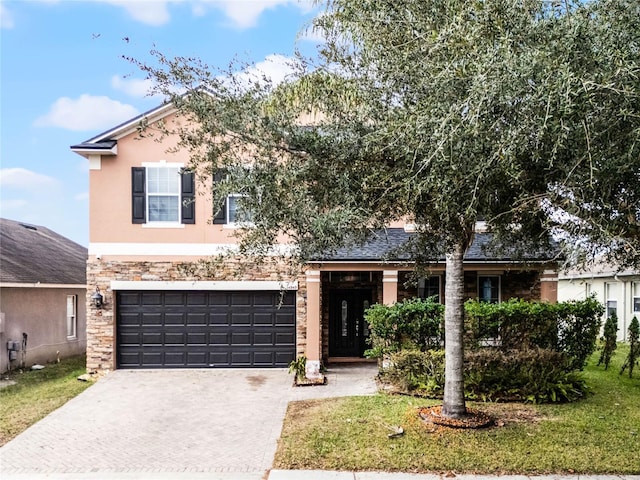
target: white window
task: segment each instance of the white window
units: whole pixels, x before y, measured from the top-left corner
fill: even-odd
[[[77,295],[67,295],[67,314],[66,331],[66,335],[68,339],[75,339],[77,336]]]
[[[435,275],[427,278],[420,278],[418,281],[418,296],[423,299],[428,298],[433,298],[436,303],[441,303],[440,296],[440,276]]]
[[[149,222],[180,222],[180,168],[171,166],[160,166],[158,167],[147,167],[146,173],[147,183],[147,218]]]
[[[500,275],[478,275],[478,297],[480,301],[491,303],[500,303]]]
[[[605,283],[605,290],[606,312],[606,318],[610,318],[614,313],[617,317],[617,293],[618,287],[617,283]]]
[[[591,283],[585,283],[585,297],[586,299],[590,298],[590,297],[592,293],[592,287]]]
[[[227,209],[227,214],[226,218],[227,220],[226,224],[250,224],[252,220],[252,216],[250,212],[246,212],[241,210],[239,204],[244,195],[238,194],[232,194],[227,197],[226,207]]]
[[[633,282],[633,294],[632,292],[633,298],[632,297],[633,310],[634,314],[640,314],[640,282]]]

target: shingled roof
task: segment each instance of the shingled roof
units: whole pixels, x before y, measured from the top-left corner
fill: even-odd
[[[63,236],[45,227],[28,224],[6,219],[0,219],[0,283],[53,284],[86,285],[86,271],[87,249]]]
[[[339,249],[334,253],[323,255],[316,259],[320,261],[378,261],[382,260],[393,261],[411,261],[411,255],[402,249],[403,245],[408,244],[413,234],[401,228],[392,228],[374,233],[364,245]],[[483,232],[477,232],[472,244],[464,256],[464,262],[472,263],[515,262],[527,261],[538,262],[545,262],[554,259],[558,254],[556,244],[551,243],[548,250],[536,252],[526,252],[520,256],[516,256],[515,252],[503,251],[492,251],[489,247],[492,237],[491,233]],[[434,261],[444,261],[444,258],[439,258]]]

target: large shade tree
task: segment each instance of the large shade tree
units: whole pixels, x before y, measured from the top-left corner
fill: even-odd
[[[631,265],[639,260],[640,30],[637,1],[605,0],[581,3],[528,0],[328,0],[312,26],[327,38],[315,59],[298,58],[290,81],[276,86],[263,79],[214,70],[193,59],[168,58],[155,51],[156,63],[137,62],[191,122],[169,133],[181,135],[181,148],[190,149],[194,172],[217,181],[213,195],[220,199],[230,192],[243,193],[243,208],[251,213],[252,227],[239,231],[245,252],[264,253],[284,233],[295,248],[289,258],[301,263],[331,249],[359,243],[393,219],[409,219],[418,226],[410,248],[417,263],[446,257],[446,376],[443,414],[455,418],[466,415],[463,380],[463,256],[473,241],[475,220],[483,219],[493,233],[496,245],[528,251],[545,245],[552,229]]]

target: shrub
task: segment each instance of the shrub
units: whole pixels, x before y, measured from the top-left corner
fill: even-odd
[[[554,304],[537,302],[526,302],[515,298],[499,304],[492,304],[471,300],[465,303],[467,330],[466,346],[474,349],[484,345],[487,338],[498,338],[496,346],[505,351],[520,349],[542,348],[566,353],[571,360],[569,370],[583,368],[589,355],[594,352],[604,307],[592,297],[582,301],[571,301]]]
[[[384,379],[390,382],[405,392],[430,397],[441,397],[444,389],[444,373],[445,367],[443,350],[428,350],[423,352],[416,350],[405,350],[391,355],[391,366],[381,374]]]
[[[369,324],[370,337],[369,342],[372,348],[366,352],[367,356],[376,358],[405,349],[417,349],[423,351],[441,347],[443,335],[443,318],[444,306],[431,300],[409,299],[390,306],[377,304],[369,308],[365,313],[365,319]]]
[[[558,336],[556,304],[529,302],[519,299],[511,299],[503,303],[495,304],[470,300],[465,303],[465,310],[467,326],[467,346],[477,348],[486,343],[485,339],[494,338],[499,339],[498,346],[504,350],[520,349],[537,347],[551,349],[556,349]]]
[[[505,351],[487,348],[471,352],[465,356],[465,390],[467,398],[485,401],[522,401],[532,403],[549,403],[574,401],[584,396],[587,391],[586,384],[579,373],[570,369],[571,360],[564,353],[545,349],[532,349]]]
[[[612,356],[617,346],[617,333],[618,329],[617,320],[617,316],[614,312],[605,322],[602,340],[603,342],[602,350],[597,364],[599,367],[603,362],[606,370],[607,370]]]
[[[620,374],[622,374],[626,368],[629,368],[629,378],[632,378],[632,374],[634,366],[637,362],[640,355],[640,325],[637,318],[634,316],[628,330],[629,336],[629,342],[630,346],[629,353],[621,369]]]
[[[578,372],[568,370],[570,362],[566,354],[550,350],[534,349],[506,352],[492,347],[465,353],[465,395],[468,399],[484,401],[520,401],[532,403],[548,403],[574,401],[584,396],[587,391],[586,384]],[[380,375],[382,379],[391,383],[405,393],[430,397],[441,397],[444,390],[444,352],[440,350],[422,352],[415,350],[405,350],[391,355],[391,366]]]

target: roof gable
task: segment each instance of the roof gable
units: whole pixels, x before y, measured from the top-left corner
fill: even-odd
[[[63,236],[45,227],[37,226],[6,219],[0,219],[0,283],[55,284],[86,285],[86,271],[87,249]]]

